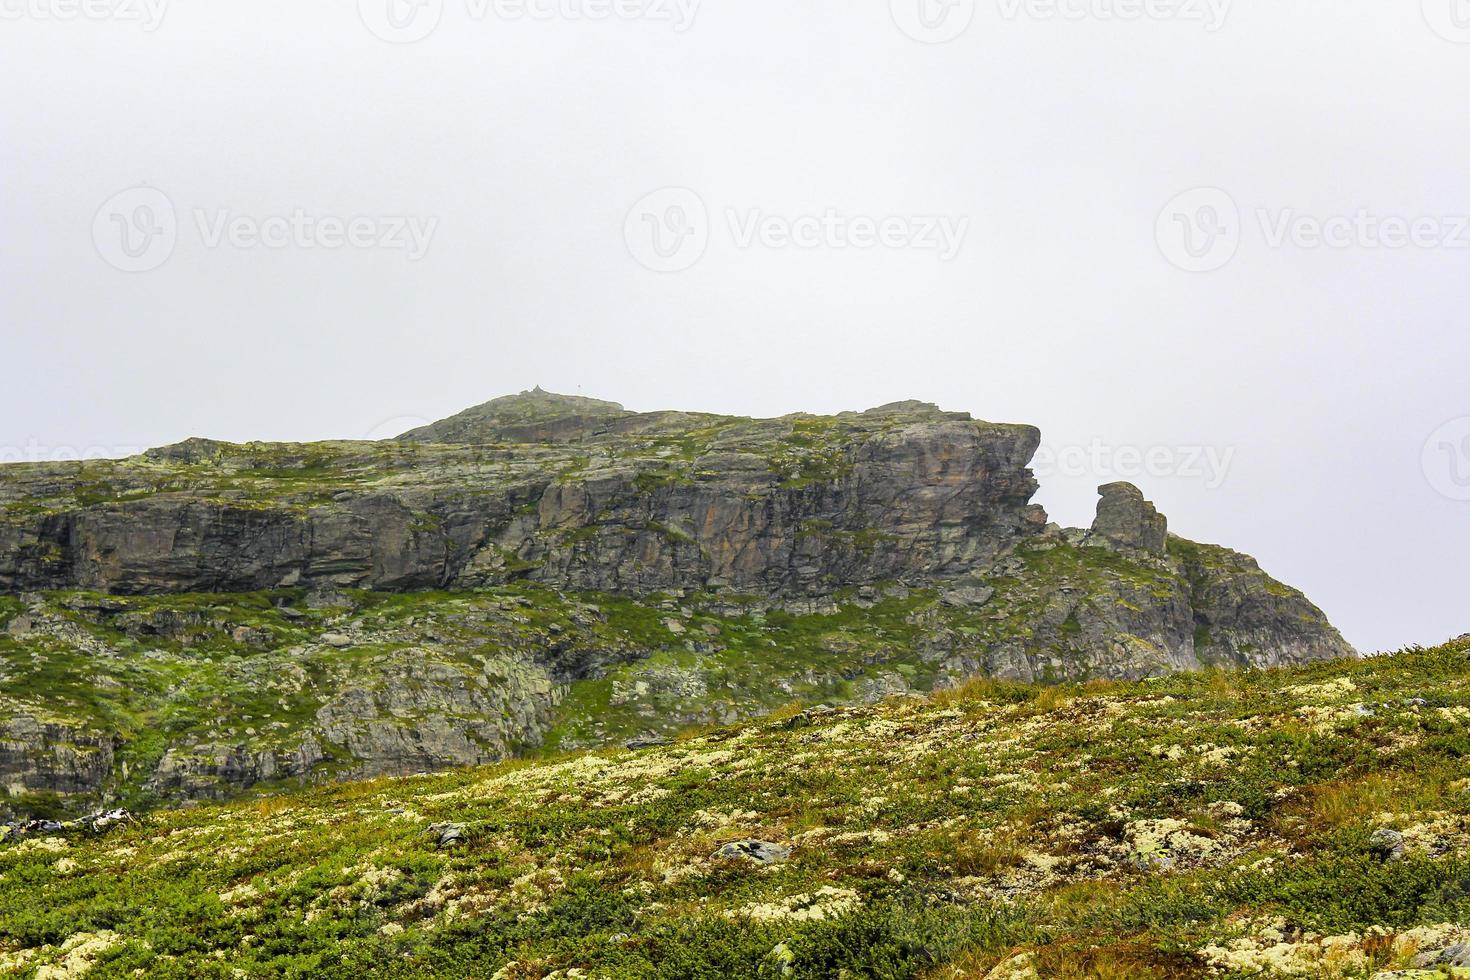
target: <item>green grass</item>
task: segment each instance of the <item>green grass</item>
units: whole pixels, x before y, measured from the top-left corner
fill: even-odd
[[[1276,977],[1257,954],[1308,966],[1296,975],[1361,977],[1408,963],[1421,944],[1460,941],[1470,914],[1470,754],[1470,643],[1371,659],[1273,671],[1212,671],[1143,682],[1044,687],[980,680],[931,700],[908,698],[810,716],[789,708],[765,723],[689,733],[665,748],[548,757],[446,775],[342,784],[229,805],[155,813],[102,837],[0,844],[0,968],[23,978],[91,949],[89,977],[549,977],[666,978],[750,976],[977,978],[1016,956],[1043,977]],[[791,860],[768,868],[710,858],[721,842],[748,837],[789,844]],[[859,614],[847,610],[822,618],[767,616],[762,628],[827,639]],[[643,609],[602,608],[601,614],[650,640],[666,628]],[[1382,826],[1404,831],[1411,843],[1403,861],[1385,861],[1368,840]],[[417,615],[406,598],[371,597],[357,615],[399,621]],[[882,603],[875,621],[895,626],[927,600],[915,595]],[[440,850],[426,828],[447,820],[467,827],[467,844]]]

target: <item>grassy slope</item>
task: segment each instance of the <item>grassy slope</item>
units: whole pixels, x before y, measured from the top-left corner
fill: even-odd
[[[143,784],[168,746],[204,745],[287,751],[314,732],[318,710],[345,689],[397,682],[373,667],[372,658],[404,650],[463,673],[469,686],[494,684],[482,669],[485,659],[512,655],[529,664],[551,643],[563,645],[562,660],[599,662],[592,678],[571,684],[542,742],[549,751],[620,743],[646,732],[672,734],[683,726],[761,716],[791,700],[843,702],[865,699],[868,688],[930,690],[940,678],[943,657],[959,653],[983,664],[985,651],[1006,638],[1037,647],[1072,665],[1074,678],[1089,676],[1087,662],[1063,631],[1052,646],[1032,637],[1032,623],[1063,586],[1105,609],[1128,591],[1165,588],[1170,576],[1100,549],[1057,548],[1023,552],[1027,575],[995,579],[996,599],[979,609],[951,607],[932,590],[889,589],[866,602],[847,589],[828,613],[746,612],[731,597],[655,596],[643,601],[522,584],[472,593],[352,593],[353,608],[310,609],[302,592],[123,597],[58,592],[29,598],[71,631],[8,635],[4,627],[25,612],[25,602],[0,595],[0,720],[22,713],[121,737],[112,798],[134,808],[159,803]],[[96,801],[49,800],[35,794],[12,796],[0,786],[0,798],[33,813],[60,815]],[[354,645],[339,650],[319,642],[324,634],[352,630]],[[345,773],[356,763],[344,748],[335,747]],[[153,631],[159,622],[175,624],[163,633]]]
[[[1367,661],[1261,673],[1210,672],[1136,684],[1041,688],[977,683],[933,701],[911,699],[692,735],[664,748],[589,754],[441,776],[352,784],[229,806],[162,813],[100,839],[34,840],[0,847],[0,968],[19,976],[160,977],[712,977],[1255,976],[1290,970],[1301,976],[1365,976],[1470,935],[1441,923],[1470,922],[1470,682],[1470,642]],[[770,868],[710,858],[720,843],[750,837],[792,845],[792,860]],[[1406,857],[1388,862],[1372,850],[1371,832],[1387,826],[1407,835]],[[466,825],[466,844],[441,850],[426,828],[444,820]]]
[[[931,684],[933,671],[912,647],[917,627],[906,621],[916,608],[939,608],[932,593],[918,592],[828,614],[712,615],[657,597],[645,603],[601,594],[574,595],[528,584],[472,593],[353,593],[353,609],[311,609],[300,592],[132,597],[55,593],[41,599],[48,613],[73,629],[63,636],[37,632],[20,638],[5,635],[4,625],[24,611],[20,602],[0,596],[0,718],[19,713],[122,736],[118,759],[132,774],[111,787],[121,802],[134,807],[157,803],[140,784],[168,745],[204,741],[249,749],[289,748],[312,730],[318,709],[344,688],[393,682],[365,661],[403,648],[464,671],[468,684],[494,684],[481,670],[482,659],[509,654],[531,658],[555,639],[566,644],[568,661],[586,654],[608,664],[601,678],[573,683],[546,741],[551,749],[620,742],[651,729],[674,733],[681,713],[701,722],[764,714],[796,696],[818,700],[851,697],[853,685],[843,678],[882,665],[918,684]],[[713,689],[699,698],[659,689],[634,697],[632,685],[658,675],[695,677]],[[182,617],[186,624],[170,635],[139,635],[131,625]],[[361,640],[345,650],[321,644],[320,636],[350,626]],[[33,813],[66,812],[64,802],[18,797]],[[625,692],[616,704],[609,704],[615,686]]]

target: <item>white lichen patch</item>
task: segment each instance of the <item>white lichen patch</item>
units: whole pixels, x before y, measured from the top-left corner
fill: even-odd
[[[1354,694],[1358,689],[1356,684],[1349,677],[1341,677],[1325,682],[1290,686],[1284,689],[1284,693],[1308,703],[1330,702]]]
[[[0,952],[0,972],[7,973],[18,972],[26,968],[31,961],[36,958],[41,951],[37,949],[24,949],[11,952]]]
[[[761,818],[760,814],[754,811],[733,809],[727,810],[701,810],[693,811],[691,825],[708,830],[734,826],[749,826],[758,824]]]
[[[50,957],[51,961],[39,967],[34,980],[76,980],[86,975],[93,967],[97,958],[123,941],[122,937],[110,930],[91,933],[80,933],[72,936]]]
[[[1405,848],[1411,852],[1416,851],[1431,857],[1470,850],[1470,819],[1462,815],[1438,812],[1428,812],[1419,814],[1379,813],[1373,818],[1374,826],[1396,830],[1403,835]]]
[[[725,912],[729,917],[743,917],[758,921],[814,921],[835,919],[856,909],[861,905],[861,900],[854,890],[829,886],[824,886],[814,892],[794,895],[776,902],[752,903]]]
[[[985,975],[983,980],[1040,980],[1035,964],[1035,955],[1031,953],[1021,953],[1010,957],[998,964]]]
[[[1284,918],[1250,920],[1239,925],[1237,935],[1199,949],[1198,956],[1215,974],[1309,977],[1367,976],[1370,969],[1386,960],[1392,968],[1410,967],[1415,957],[1427,951],[1431,954],[1454,945],[1470,942],[1470,929],[1463,925],[1443,924],[1417,927],[1396,932],[1377,925],[1363,931],[1329,935],[1291,928]],[[1447,975],[1432,971],[1411,971],[1405,974],[1381,973],[1373,976],[1420,975],[1428,977]]]
[[[1173,818],[1136,820],[1128,825],[1125,832],[1137,851],[1156,850],[1161,848],[1176,852],[1210,853],[1217,848],[1216,841],[1199,835],[1185,821]]]
[[[1359,723],[1365,717],[1356,705],[1334,706],[1304,705],[1297,712],[1298,716],[1312,727],[1313,731],[1319,733],[1328,733],[1339,727]]]
[[[1345,976],[1352,972],[1361,972],[1371,965],[1362,948],[1362,937],[1355,933],[1338,936],[1323,936],[1311,933],[1291,933],[1283,919],[1263,922],[1250,923],[1243,934],[1219,944],[1207,945],[1199,951],[1199,956],[1214,972],[1222,974],[1252,974],[1287,977],[1318,977]]]
[[[219,893],[220,902],[228,906],[240,905],[258,897],[260,893],[253,884],[247,882]]]

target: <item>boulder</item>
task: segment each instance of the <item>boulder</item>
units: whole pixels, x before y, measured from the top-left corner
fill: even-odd
[[[1422,968],[1439,966],[1450,967],[1470,967],[1470,944],[1456,944],[1441,950],[1427,952],[1416,957],[1414,961],[1414,966]]]
[[[446,822],[431,825],[426,832],[435,837],[436,846],[442,849],[464,844],[467,839],[467,831],[464,825],[456,823]]]
[[[1369,838],[1370,851],[1382,859],[1388,861],[1397,861],[1403,859],[1406,849],[1406,841],[1403,834],[1388,828],[1381,828],[1374,831]]]
[[[1167,552],[1168,532],[1167,519],[1148,501],[1137,487],[1128,482],[1117,482],[1099,487],[1100,500],[1088,543],[1110,545],[1122,550],[1143,552],[1162,557]]]
[[[772,865],[788,861],[791,855],[791,850],[789,846],[756,840],[747,839],[728,843],[720,847],[713,855],[714,859],[743,860],[762,865]]]
[[[624,746],[630,750],[640,750],[649,748],[665,746],[671,744],[671,740],[666,737],[651,733],[646,733],[627,741]]]

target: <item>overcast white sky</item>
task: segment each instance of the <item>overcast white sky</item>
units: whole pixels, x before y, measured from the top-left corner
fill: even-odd
[[[379,435],[532,385],[620,400],[634,409],[683,408],[756,415],[859,409],[906,397],[1042,428],[1050,453],[1039,500],[1064,524],[1088,523],[1098,483],[1129,476],[1160,504],[1178,533],[1240,548],[1312,596],[1363,650],[1436,642],[1470,629],[1470,340],[1470,184],[1470,2],[1414,0],[972,0],[250,0],[0,0],[0,325],[6,370],[0,398],[0,459],[151,446],[191,436],[301,440]]]

